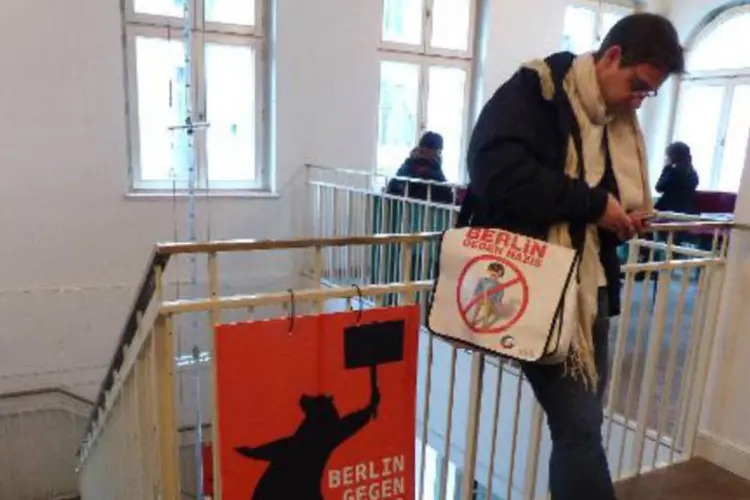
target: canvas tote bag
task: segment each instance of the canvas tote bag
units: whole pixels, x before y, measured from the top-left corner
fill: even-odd
[[[436,335],[477,349],[517,360],[550,364],[563,362],[567,356],[578,321],[577,274],[580,253],[575,250],[499,229],[465,227],[446,231],[441,238],[436,282],[430,301],[427,322],[428,329]]]

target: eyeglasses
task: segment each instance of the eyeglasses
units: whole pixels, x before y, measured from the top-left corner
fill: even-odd
[[[631,80],[631,91],[641,97],[646,98],[650,97],[654,97],[658,95],[658,90],[653,88],[646,82],[637,76],[633,76]]]

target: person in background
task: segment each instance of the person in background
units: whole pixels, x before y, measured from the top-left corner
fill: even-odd
[[[655,189],[661,196],[655,205],[655,210],[691,214],[695,212],[695,195],[699,181],[699,177],[692,164],[692,158],[689,146],[682,142],[674,142],[667,147],[666,154],[667,163],[662,172]]]
[[[421,138],[417,147],[412,150],[410,155],[396,172],[396,176],[438,182],[447,182],[442,169],[442,159],[443,139],[440,134],[428,131]],[[445,204],[454,204],[454,190],[448,186],[432,185],[419,182],[410,182],[397,179],[391,179],[386,188],[386,194],[424,200]]]
[[[625,17],[613,26],[596,52],[580,55],[562,53],[528,62],[492,96],[482,111],[471,136],[467,160],[469,183],[456,226],[499,228],[575,249],[580,253],[578,273],[578,323],[568,359],[562,364],[521,363],[523,371],[546,414],[552,442],[548,479],[552,500],[616,500],[616,496],[602,439],[603,402],[608,372],[609,320],[620,313],[620,266],[616,251],[618,245],[644,231],[649,214],[653,209],[644,141],[635,112],[646,98],[655,96],[669,75],[684,73],[684,56],[677,32],[668,19],[648,12]]]

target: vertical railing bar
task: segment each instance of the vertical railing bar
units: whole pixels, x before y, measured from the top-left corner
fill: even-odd
[[[332,215],[328,221],[329,227],[326,233],[326,236],[335,236],[336,231],[335,229],[336,217],[333,209],[334,205],[334,194],[333,188],[329,187],[328,186],[327,191],[329,193],[327,197],[328,201],[327,202],[331,208],[328,212]],[[327,247],[326,250],[327,260],[327,264],[325,272],[328,279],[335,281],[335,262],[334,247]]]
[[[485,357],[483,353],[474,353],[472,356],[470,381],[469,402],[467,421],[467,427],[466,444],[464,452],[464,460],[463,479],[461,489],[461,499],[471,499],[474,492],[474,485],[476,474],[477,447],[480,428],[480,422],[482,403],[483,379],[484,375]]]
[[[150,347],[150,376],[151,410],[151,415],[152,419],[151,423],[152,431],[151,442],[153,443],[159,443],[159,410],[157,402],[158,400],[157,380],[156,375],[158,372],[157,366],[156,343],[156,339],[157,331],[152,331]],[[162,473],[162,462],[158,444],[153,447],[152,460],[154,464],[153,471],[155,471],[155,488],[160,491],[163,480]]]
[[[672,387],[676,369],[677,354],[678,350],[683,317],[686,294],[689,284],[689,271],[693,268],[687,268],[683,270],[681,281],[681,287],[675,314],[675,318],[669,342],[670,344],[666,372],[666,384],[662,399],[657,416],[657,425],[655,441],[651,467],[655,469],[657,464],[658,454],[661,443],[662,430],[666,424],[666,417],[668,416],[671,403]],[[674,448],[675,444],[673,441],[671,448]]]
[[[133,374],[133,381],[134,391],[137,397],[133,398],[134,404],[134,409],[136,416],[136,425],[135,441],[137,452],[137,473],[138,479],[137,483],[138,487],[138,498],[145,498],[143,489],[144,483],[144,462],[141,443],[142,442],[141,425],[141,410],[140,399],[141,389],[139,385],[141,368],[143,364],[142,354],[143,350],[143,345],[140,352],[136,354],[136,357]],[[136,331],[138,336],[148,335],[148,331],[144,331],[143,318],[143,313],[139,310],[136,315]]]
[[[446,431],[444,439],[444,455],[441,467],[439,500],[447,500],[446,494],[448,466],[451,453],[451,446],[453,415],[453,408],[455,388],[456,368],[457,356],[458,352],[455,346],[451,346],[450,378],[447,409],[447,416]]]
[[[432,374],[432,369],[434,350],[434,339],[433,335],[428,333],[428,347],[426,364],[425,399],[422,418],[422,427],[421,458],[421,468],[419,482],[420,500],[424,500],[424,490],[426,451],[427,445],[429,438],[429,425],[430,401]]]
[[[381,259],[379,267],[380,274],[379,283],[383,284],[389,282],[386,278],[386,273],[390,263],[389,255],[393,246],[389,244],[382,244],[377,246],[379,246],[381,250]],[[383,228],[382,232],[387,232],[388,225],[390,216],[391,202],[388,198],[381,197],[381,207],[382,211],[381,224]]]
[[[370,279],[375,268],[375,258],[370,259],[369,256],[375,257],[376,252],[372,251],[373,247],[370,245],[363,245],[361,248],[362,270],[362,284],[365,285],[370,284]],[[373,227],[374,226],[375,212],[374,207],[374,196],[369,194],[366,195],[365,210],[366,215],[365,220],[365,230],[363,234],[375,234],[375,228],[374,227],[372,233],[367,229],[372,220]]]
[[[620,393],[620,379],[622,375],[624,358],[627,346],[627,340],[630,326],[632,297],[633,293],[634,273],[629,271],[625,273],[624,308],[619,319],[619,326],[617,332],[617,344],[612,365],[613,367],[612,374],[609,385],[608,405],[606,411],[607,425],[605,435],[605,448],[608,455],[611,448],[612,429],[614,416]],[[631,243],[629,246],[628,259],[628,264],[633,264],[637,258],[639,247],[635,244]],[[627,425],[627,415],[625,415],[625,421]]]
[[[695,304],[696,301],[702,300],[702,296],[705,278],[705,272],[699,271],[698,285],[694,297],[694,303],[690,321],[691,329],[685,366],[681,373],[680,390],[678,395],[677,410],[677,421],[673,439],[673,445],[670,451],[670,456],[669,463],[675,463],[674,455],[678,446],[682,447],[681,440],[681,436],[687,410],[686,403],[691,383],[694,361],[697,349],[696,344],[698,318],[700,311],[700,304]]]
[[[521,411],[520,405],[521,401],[523,383],[524,377],[523,372],[519,372],[518,377],[518,381],[514,410],[513,432],[511,441],[510,460],[508,471],[508,478],[506,490],[506,496],[505,500],[511,500],[512,498],[513,481],[515,469],[516,456],[516,452],[518,437],[519,419]]]
[[[209,328],[209,337],[212,341],[210,350],[211,354],[210,364],[211,370],[212,395],[211,408],[211,437],[214,444],[211,449],[212,453],[213,469],[216,473],[218,477],[221,470],[221,458],[218,450],[220,421],[218,413],[218,393],[217,364],[215,346],[215,327],[221,323],[221,310],[214,305],[209,312],[210,323]],[[220,273],[217,253],[211,252],[207,257],[210,296],[212,300],[218,300],[220,293]],[[196,448],[200,450],[202,466],[203,439],[202,420],[196,424]],[[203,496],[205,490],[203,482],[203,472],[202,467],[197,478],[197,494],[199,498]],[[216,486],[220,481],[214,480],[214,488],[217,498],[221,498],[221,485]],[[197,356],[194,360],[196,371],[200,370],[198,366],[199,360]],[[202,410],[202,401],[198,399],[197,403]]]
[[[643,282],[641,286],[641,295],[642,299],[638,315],[635,345],[631,371],[628,380],[628,386],[626,394],[623,430],[620,443],[617,472],[616,478],[622,478],[622,469],[624,464],[626,441],[629,429],[628,423],[630,418],[631,399],[633,388],[635,384],[636,372],[642,349],[641,345],[646,326],[646,313],[649,302],[643,299],[648,296],[648,287],[652,278],[652,271],[647,271],[644,276]],[[649,262],[653,261],[655,252],[652,247],[649,251]],[[654,237],[656,240],[658,232],[654,232]],[[629,331],[624,333],[628,335]]]
[[[499,416],[502,390],[503,374],[504,370],[503,365],[503,360],[499,359],[497,382],[494,398],[493,419],[490,446],[490,456],[488,469],[487,486],[487,500],[491,499],[494,480],[494,469],[497,445],[497,437],[499,425]]]
[[[348,215],[344,215],[344,219],[348,227],[347,226],[346,236],[351,236],[355,234],[354,227],[354,223],[359,221],[354,217],[358,215],[357,204],[352,202],[352,200],[356,200],[358,196],[352,196],[352,191],[347,189],[346,194],[347,203],[343,213],[350,212]],[[351,279],[352,278],[357,279],[352,271],[352,252],[354,252],[354,247],[346,247],[346,277]]]
[[[407,284],[411,283],[412,256],[411,254],[412,244],[408,242],[404,243],[402,251],[403,253],[401,261],[402,262],[401,267],[404,273],[403,278],[403,283]],[[406,292],[401,296],[402,304],[414,304],[416,300],[416,292]]]
[[[644,364],[644,370],[638,404],[636,437],[633,448],[633,456],[635,463],[635,474],[641,474],[645,451],[645,445],[652,401],[652,395],[654,391],[658,374],[658,367],[665,325],[665,319],[668,303],[669,286],[671,282],[672,270],[666,270],[659,273],[654,311],[654,315],[649,333],[649,343]]]
[[[405,234],[409,232],[407,228],[409,221],[408,219],[411,214],[410,208],[411,204],[407,203],[409,197],[410,183],[406,181],[404,195],[397,201],[400,212],[400,234]],[[404,274],[405,271],[402,264],[404,263],[403,258],[397,268],[399,273],[394,281],[401,282],[405,282],[406,278]]]
[[[314,284],[315,288],[322,288],[323,266],[323,253],[320,245],[315,245],[313,255],[314,260],[313,264],[314,268],[313,273]],[[317,314],[322,314],[324,307],[324,298],[318,298],[315,302],[315,310]]]

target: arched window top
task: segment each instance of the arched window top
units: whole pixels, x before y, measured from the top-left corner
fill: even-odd
[[[750,69],[750,18],[750,8],[743,6],[729,9],[718,16],[699,34],[688,54],[687,69],[689,73],[724,71],[732,71],[742,69]]]

